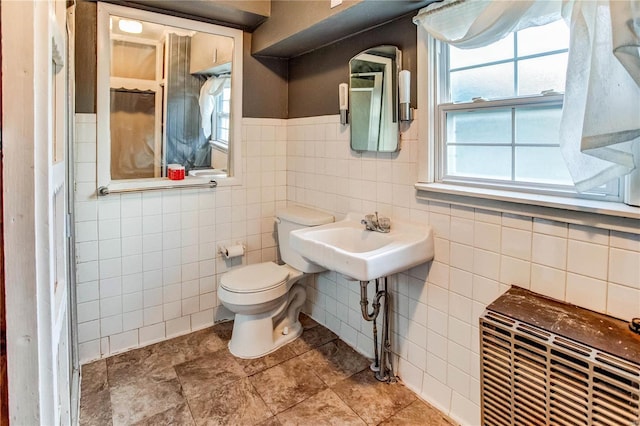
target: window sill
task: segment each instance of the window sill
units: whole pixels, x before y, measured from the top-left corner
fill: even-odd
[[[112,181],[106,186],[102,186],[97,189],[98,195],[106,195],[119,193],[138,192],[142,192],[152,190],[177,189],[200,189],[209,188],[217,186],[217,179],[215,185],[211,187],[211,179],[203,177],[197,177],[187,176],[181,180],[171,180],[167,178],[155,178],[141,179],[119,180]]]
[[[212,148],[218,151],[223,153],[228,154],[228,143],[223,142],[215,140],[210,140],[209,143]]]
[[[419,182],[414,185],[418,192],[417,198],[470,207],[528,216],[630,233],[640,234],[640,208],[618,203],[550,196],[491,189],[484,189],[439,183],[425,183]]]

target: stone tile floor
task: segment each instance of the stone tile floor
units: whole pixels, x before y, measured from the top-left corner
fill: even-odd
[[[301,320],[305,329],[301,337],[273,353],[259,359],[245,360],[233,357],[226,347],[231,336],[232,322],[222,323],[200,331],[84,365],[82,371],[80,425],[261,425],[421,425],[448,426],[454,423],[437,410],[419,399],[401,383],[389,384],[377,382],[369,368],[370,361],[338,339],[336,335],[303,314]]]

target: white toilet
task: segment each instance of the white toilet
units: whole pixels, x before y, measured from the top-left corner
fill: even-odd
[[[307,273],[321,272],[325,269],[307,261],[289,247],[289,234],[292,230],[334,222],[334,217],[326,213],[298,206],[291,206],[276,213],[277,232],[281,258],[287,264],[279,265],[273,262],[267,262],[245,266],[228,272],[222,275],[218,289],[218,298],[226,308],[235,313],[235,319],[232,336],[229,347],[231,353],[240,358],[257,358],[274,351],[283,345],[297,338],[302,332],[302,327],[299,321],[299,314],[306,298],[306,289],[301,285],[295,283]]]

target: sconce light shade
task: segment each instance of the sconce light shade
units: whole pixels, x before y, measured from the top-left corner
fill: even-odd
[[[410,71],[406,70],[402,70],[399,74],[399,103],[410,103]]]
[[[349,87],[347,83],[340,83],[339,86],[339,103],[340,117],[340,121],[343,126],[347,124],[348,100],[348,93]]]
[[[410,106],[410,90],[411,78],[410,71],[406,70],[402,70],[399,74],[398,87],[399,85],[399,103],[400,121],[410,121],[413,119],[412,114],[412,109]]]

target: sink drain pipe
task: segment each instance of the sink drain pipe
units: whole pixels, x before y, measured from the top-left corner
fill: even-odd
[[[396,381],[395,375],[393,371],[391,348],[389,337],[389,295],[387,289],[387,277],[383,277],[375,280],[376,295],[372,303],[373,312],[369,312],[369,303],[367,295],[367,288],[370,281],[360,281],[360,288],[361,298],[360,302],[362,315],[365,320],[373,322],[374,361],[370,368],[375,372],[375,378],[380,381],[391,383]],[[378,341],[377,318],[380,312],[381,305],[380,300],[384,298],[383,310],[382,331],[380,346],[380,350],[378,350]],[[383,289],[380,289],[381,282]]]

